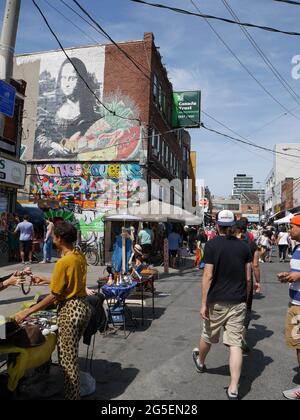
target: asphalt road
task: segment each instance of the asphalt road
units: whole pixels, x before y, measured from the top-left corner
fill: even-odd
[[[121,400],[226,400],[225,389],[229,382],[228,351],[222,344],[214,346],[207,360],[208,373],[200,374],[196,372],[192,359],[192,350],[198,343],[201,330],[201,324],[199,314],[201,273],[193,269],[187,269],[181,272],[177,271],[167,276],[162,276],[156,284],[157,293],[154,318],[151,313],[150,304],[147,300],[145,325],[137,328],[125,339],[122,331],[104,336],[99,333],[96,337],[93,367],[93,374],[97,382],[97,391],[93,399],[106,400],[116,399]],[[288,303],[288,287],[279,283],[276,277],[276,272],[289,270],[289,264],[276,262],[261,265],[263,290],[261,295],[255,298],[253,318],[249,331],[248,341],[253,350],[244,357],[244,364],[240,387],[241,397],[246,400],[283,400],[282,391],[291,388],[300,383],[299,375],[296,370],[296,353],[285,346],[284,333],[285,315]],[[0,302],[0,314],[8,315],[18,311],[24,298],[18,290],[12,288],[1,293]],[[99,275],[99,268],[90,268],[89,283],[92,287]],[[35,272],[51,272],[53,265],[33,266]],[[80,345],[80,363],[83,368],[85,364],[86,346]],[[46,294],[47,288],[38,287],[27,299],[31,300],[37,290]],[[138,319],[140,316],[140,306],[132,309]],[[12,267],[2,267],[0,274],[9,272]]]

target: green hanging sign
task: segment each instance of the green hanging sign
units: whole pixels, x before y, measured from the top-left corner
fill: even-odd
[[[187,92],[173,92],[173,105],[172,124],[173,128],[200,128],[201,102],[201,91],[189,91]]]

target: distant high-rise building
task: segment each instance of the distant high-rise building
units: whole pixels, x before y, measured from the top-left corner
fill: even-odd
[[[245,174],[237,174],[234,178],[234,186],[232,192],[232,197],[238,199],[239,199],[242,193],[245,192],[253,191],[253,177],[249,176]]]

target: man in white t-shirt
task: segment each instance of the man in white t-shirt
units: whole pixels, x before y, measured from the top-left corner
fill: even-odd
[[[289,292],[290,300],[286,321],[286,341],[289,348],[296,349],[299,368],[300,371],[300,245],[298,245],[294,251],[290,262],[291,272],[278,273],[278,277],[281,282],[290,284]],[[300,243],[300,214],[292,218],[290,222],[291,226],[291,238]],[[295,400],[300,399],[300,386],[282,393],[288,399]]]

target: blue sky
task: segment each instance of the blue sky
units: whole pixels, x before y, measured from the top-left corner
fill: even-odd
[[[263,91],[229,53],[204,20],[199,18],[186,16],[130,2],[129,0],[81,0],[81,4],[91,13],[115,40],[120,41],[142,39],[144,32],[153,32],[175,90],[202,90],[202,109],[243,136],[260,145],[272,148],[277,142],[300,143],[300,107],[274,77],[245,37],[238,26],[212,21],[213,26],[245,65],[275,98],[289,109],[295,108],[294,112],[299,120],[288,114]],[[198,152],[197,173],[198,178],[205,178],[206,183],[215,195],[228,195],[231,191],[234,174],[245,173],[255,176],[255,182],[264,181],[271,168],[273,158],[272,154],[245,146],[238,145],[202,129],[191,130],[193,149]],[[280,28],[287,30],[299,31],[300,7],[282,4],[269,0],[227,0],[242,21]],[[272,63],[300,96],[300,81],[292,78],[292,57],[300,54],[300,38],[277,34],[249,28],[250,33]],[[18,54],[53,49],[57,49],[57,45],[30,0],[22,0],[22,5],[16,50]],[[58,0],[48,0],[88,34],[88,37],[75,28],[54,10],[43,0],[37,0],[66,47],[89,44],[94,40],[101,43],[106,42],[100,35],[74,15]],[[194,0],[201,12],[231,18],[221,0]],[[190,0],[160,0],[160,3],[196,11]],[[209,127],[232,134],[203,114],[202,121]],[[292,165],[300,166],[296,158],[289,158]],[[0,0],[1,20],[5,1]],[[66,0],[70,4],[74,6],[72,0]]]

